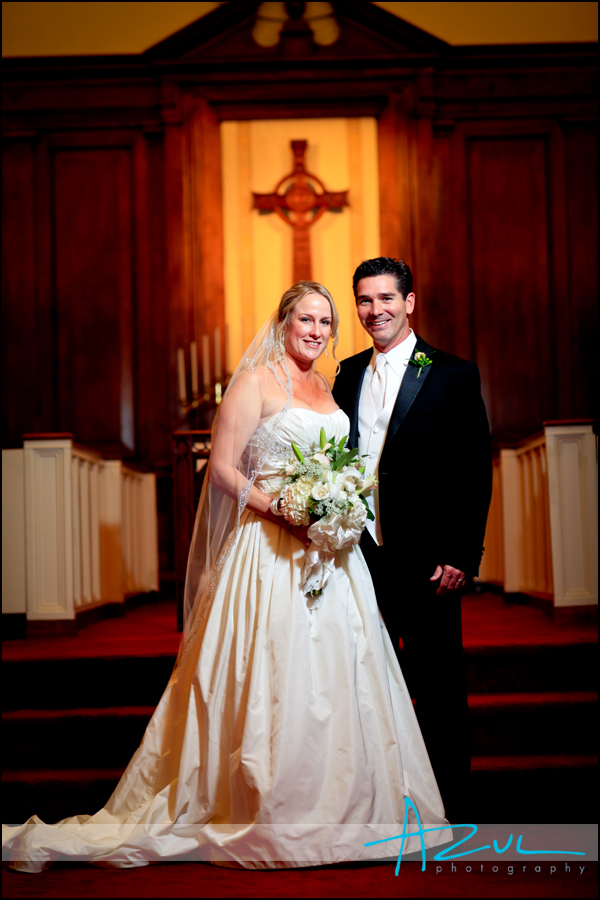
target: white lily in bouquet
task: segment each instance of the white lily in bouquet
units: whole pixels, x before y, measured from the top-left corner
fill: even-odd
[[[283,468],[284,482],[273,506],[292,525],[309,525],[308,533],[311,543],[306,552],[302,574],[302,588],[312,608],[319,608],[323,601],[323,589],[335,566],[335,552],[358,543],[368,519],[374,519],[364,495],[378,483],[371,475],[366,475],[358,449],[346,449],[347,437],[342,438],[338,443],[327,439],[325,430],[321,427],[319,451],[306,459],[296,444],[291,444],[296,458]]]

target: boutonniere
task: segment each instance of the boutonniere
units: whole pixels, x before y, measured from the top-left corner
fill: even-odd
[[[427,357],[425,353],[420,351],[414,354],[414,358],[409,359],[409,363],[419,369],[417,376],[419,379],[422,369],[425,367],[432,364],[433,360]],[[436,351],[432,350],[432,354]]]

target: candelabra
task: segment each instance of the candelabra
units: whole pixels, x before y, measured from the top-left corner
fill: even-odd
[[[211,377],[208,334],[202,336],[202,359],[203,391],[199,391],[198,350],[196,342],[192,342],[190,346],[191,378],[192,400],[188,401],[186,372],[185,353],[183,348],[177,349],[177,357],[179,404],[180,416],[184,418],[194,411],[204,407],[204,418],[212,420],[214,413],[221,402],[228,378],[223,379],[222,368],[221,345],[221,332],[219,328],[215,328],[214,339],[214,383]]]
[[[209,384],[204,386],[204,391],[202,395],[192,390],[192,399],[188,403],[187,396],[179,398],[179,405],[180,413],[182,418],[186,416],[192,411],[212,402],[217,406],[221,403],[223,391],[223,384],[220,382],[216,382],[213,387]]]

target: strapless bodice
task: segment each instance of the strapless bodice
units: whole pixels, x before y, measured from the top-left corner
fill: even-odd
[[[296,444],[305,456],[319,451],[321,427],[325,429],[328,440],[332,438],[338,442],[349,434],[350,423],[347,415],[340,409],[328,414],[301,407],[292,407],[270,418],[257,429],[248,444],[246,452],[252,455],[255,460],[261,462],[260,469],[254,485],[262,491],[269,494],[276,494],[281,487],[282,479],[281,470],[285,464],[295,458],[292,449],[292,443]]]

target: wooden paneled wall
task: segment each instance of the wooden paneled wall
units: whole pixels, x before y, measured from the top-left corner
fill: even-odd
[[[157,357],[164,361],[169,314],[164,304],[164,243],[162,140],[149,140],[134,131],[78,131],[74,133],[46,135],[37,140],[6,141],[4,162],[5,206],[4,237],[5,319],[5,442],[18,443],[23,432],[73,432],[79,441],[109,453],[129,457],[141,452],[148,461],[167,462],[168,454],[155,431],[158,419],[168,411],[165,376],[153,364]]]
[[[595,416],[597,191],[594,69],[590,46],[539,50],[540,61],[520,49],[481,52],[449,50],[419,33],[419,57],[390,55],[389,41],[417,38],[368,4],[339,4],[345,39],[298,64],[283,59],[281,50],[253,49],[246,60],[211,60],[210,53],[226,53],[227,39],[204,51],[195,32],[171,39],[148,58],[10,61],[5,67],[3,199],[4,377],[3,447],[19,447],[23,432],[72,432],[80,442],[143,464],[159,474],[161,567],[172,568],[172,526],[170,518],[171,431],[183,425],[177,406],[176,349],[219,326],[224,339],[223,258],[219,121],[234,117],[378,116],[382,253],[407,259],[415,272],[418,303],[414,326],[430,343],[478,362],[495,442],[519,439],[539,430],[544,419]],[[240,14],[226,4],[202,21],[215,32],[227,21],[241,34]],[[386,32],[386,56],[373,62],[376,27]],[[353,68],[333,57],[351,51],[357,55]],[[253,23],[252,5],[246,2],[248,37]]]
[[[594,371],[594,342],[597,337],[597,136],[594,124],[512,118],[445,122],[439,128],[431,118],[412,122],[401,113],[392,116],[393,104],[380,120],[382,253],[410,260],[415,276],[417,299],[415,326],[430,343],[477,362],[495,444],[520,440],[540,429],[545,419],[597,416],[597,383]],[[392,209],[408,204],[414,215],[394,218],[385,208],[385,198]],[[389,204],[390,194],[395,195],[396,204]]]

